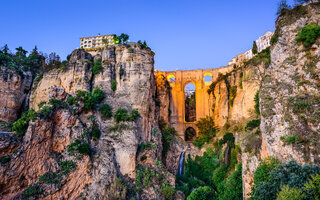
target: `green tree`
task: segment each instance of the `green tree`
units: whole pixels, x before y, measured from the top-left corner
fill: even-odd
[[[22,56],[26,57],[27,51],[25,50],[20,46],[21,47],[16,48],[16,56]]]
[[[204,187],[199,187],[193,190],[189,196],[188,195],[187,200],[207,200],[214,199],[215,195],[214,191],[211,187],[207,186],[202,186]]]
[[[315,200],[320,200],[320,174],[315,174],[317,175],[312,176],[309,180],[304,186],[303,190],[306,191],[307,194],[311,196]]]
[[[258,48],[256,42],[257,41],[253,41],[252,53],[254,54],[254,55],[258,53]]]
[[[306,197],[302,190],[298,188],[291,188],[287,185],[286,185],[282,187],[280,192],[278,193],[277,198],[276,200],[301,200],[305,198]]]
[[[8,53],[9,55],[9,49],[7,44],[6,43],[2,49],[2,52],[7,55]]]
[[[123,33],[119,36],[120,42],[120,43],[124,43],[123,44],[127,43],[128,39],[129,39],[129,35]]]
[[[291,9],[291,6],[288,5],[287,0],[281,0],[278,4],[276,15],[278,16],[281,15],[284,9]]]

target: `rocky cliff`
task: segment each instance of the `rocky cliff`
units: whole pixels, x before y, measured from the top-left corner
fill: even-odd
[[[300,42],[296,40],[298,34],[303,27],[308,24],[320,24],[319,3],[302,6],[298,6],[291,10],[284,10],[276,22],[276,29],[270,54],[271,58],[270,65],[267,65],[260,87],[260,103],[261,123],[260,128],[250,131],[246,131],[245,135],[242,140],[242,152],[244,192],[244,198],[247,198],[253,181],[253,175],[259,164],[261,159],[271,156],[282,162],[284,162],[294,159],[301,164],[319,164],[319,148],[317,144],[319,143],[319,108],[320,104],[319,93],[319,77],[320,73],[319,50],[319,39],[310,47],[306,47]]]
[[[25,72],[21,70],[18,70],[11,68],[0,66],[0,97],[1,95],[0,102],[0,121],[10,122],[14,122],[18,117],[20,113],[22,105],[26,98],[31,86],[32,82],[32,76],[31,72]]]
[[[75,50],[65,68],[54,69],[44,73],[42,79],[34,83],[29,106],[36,111],[28,111],[30,116],[37,111],[36,116],[31,119],[27,130],[22,138],[11,134],[1,134],[1,163],[0,172],[2,177],[0,194],[3,199],[38,197],[42,199],[54,199],[58,198],[73,199],[84,197],[91,199],[126,199],[140,194],[142,199],[149,199],[161,196],[158,192],[163,187],[162,183],[167,180],[169,184],[174,185],[174,176],[166,171],[160,164],[162,147],[161,136],[158,126],[158,116],[155,110],[155,82],[153,73],[153,52],[148,48],[143,48],[140,44],[130,43],[130,44],[107,47],[94,57],[82,50]],[[104,105],[109,105],[114,116],[120,108],[119,123],[102,111]],[[146,171],[159,178],[149,177],[152,183],[152,187],[144,187],[144,183],[142,173]],[[15,78],[18,86],[8,91],[21,90],[21,78]],[[134,183],[139,181],[143,183],[139,185],[139,194],[135,192]],[[93,74],[92,70],[97,65],[101,66],[98,73]],[[94,95],[100,95],[100,100],[91,105],[92,98],[99,98]],[[128,111],[128,115],[123,113]]]

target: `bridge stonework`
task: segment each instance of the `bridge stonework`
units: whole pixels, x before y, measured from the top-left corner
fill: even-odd
[[[170,90],[170,112],[169,121],[170,125],[176,129],[179,136],[183,139],[185,139],[185,132],[187,128],[191,127],[195,129],[198,136],[198,131],[196,127],[196,122],[185,122],[185,94],[184,89],[187,83],[192,83],[195,85],[196,107],[196,118],[197,122],[200,118],[213,115],[212,110],[213,101],[213,97],[208,95],[207,91],[211,83],[217,79],[219,73],[224,74],[232,70],[234,68],[231,66],[226,66],[226,67],[210,69],[193,70],[177,71],[161,71],[168,81],[171,77],[175,77],[175,82],[169,82],[171,87]],[[204,77],[208,75],[212,76],[212,81],[204,81]]]

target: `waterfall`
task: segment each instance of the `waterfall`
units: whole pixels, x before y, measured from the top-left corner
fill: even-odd
[[[184,162],[185,152],[182,152],[180,156],[179,164],[179,168],[178,175],[183,175],[184,171]]]

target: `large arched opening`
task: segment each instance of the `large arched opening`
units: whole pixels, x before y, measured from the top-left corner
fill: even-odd
[[[185,132],[185,141],[189,142],[193,141],[196,137],[196,130],[194,128],[190,127],[188,127]]]
[[[186,84],[184,88],[185,98],[185,121],[188,122],[195,122],[196,120],[196,94],[195,92],[196,88],[194,84],[190,82]]]
[[[208,72],[209,73],[205,73],[203,79],[204,83],[206,86],[211,84],[212,82],[212,74]]]

